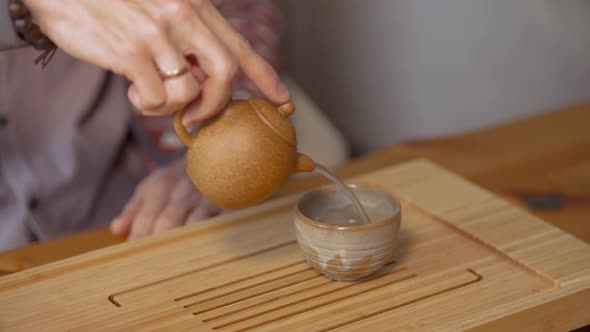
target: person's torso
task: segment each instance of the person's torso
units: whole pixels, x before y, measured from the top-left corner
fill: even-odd
[[[90,227],[95,223],[105,223],[109,220],[92,220],[98,197],[109,184],[104,181],[116,165],[122,151],[128,130],[131,111],[126,95],[126,81],[94,66],[82,63],[58,51],[47,67],[43,69],[32,62],[39,53],[31,49],[0,52],[0,250],[10,248],[27,243],[32,235],[44,239]]]

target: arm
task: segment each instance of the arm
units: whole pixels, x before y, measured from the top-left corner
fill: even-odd
[[[17,34],[14,30],[12,23],[12,20],[8,12],[8,0],[0,0],[0,51],[15,48],[28,46]]]

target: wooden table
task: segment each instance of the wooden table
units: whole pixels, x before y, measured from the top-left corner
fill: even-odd
[[[513,202],[525,207],[537,215],[585,241],[590,243],[590,226],[588,219],[590,212],[590,133],[587,129],[590,119],[590,104],[585,104],[490,129],[454,137],[403,144],[394,146],[349,163],[337,170],[343,176],[348,177],[417,157],[425,157],[433,160]],[[42,264],[123,241],[110,235],[106,229],[22,248],[0,255],[0,267],[5,274]],[[581,320],[574,324],[559,319],[560,313],[571,312],[587,305],[590,295],[587,290],[526,310],[526,322],[522,321],[523,316],[506,316],[486,329],[493,330],[499,326],[526,326],[530,323],[541,324],[548,313],[557,318],[550,321],[555,329],[576,327],[590,321],[590,317],[585,317],[584,312],[577,315]],[[321,182],[317,177],[312,177],[291,182],[285,186],[279,195],[302,191]],[[480,330],[486,330],[485,324]]]
[[[525,207],[535,214],[583,240],[590,243],[590,102],[588,102],[519,121],[452,137],[425,140],[395,145],[352,161],[337,169],[336,173],[345,177],[349,177],[418,157],[428,158],[458,173],[476,183],[517,204]],[[126,239],[113,236],[107,228],[42,243],[35,244],[0,254],[0,276],[122,242]],[[284,195],[305,190],[324,181],[316,176],[289,182],[278,195]]]

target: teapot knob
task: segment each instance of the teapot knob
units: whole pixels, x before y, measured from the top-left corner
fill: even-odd
[[[295,105],[290,101],[287,102],[277,107],[277,109],[282,115],[286,117],[290,115],[295,112]]]

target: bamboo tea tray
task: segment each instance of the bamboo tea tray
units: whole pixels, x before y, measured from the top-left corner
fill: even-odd
[[[297,197],[280,199],[234,214],[195,224],[154,237],[101,250],[0,278],[0,330],[15,331],[171,330],[176,331],[373,331],[428,330],[455,331],[468,329],[487,330],[564,330],[590,323],[590,246],[501,199],[428,161],[418,160],[359,177],[350,182],[373,184],[391,190],[401,199],[403,208],[401,237],[395,260],[374,276],[362,282],[334,282],[316,274],[305,262],[295,240],[292,222],[292,207]]]

